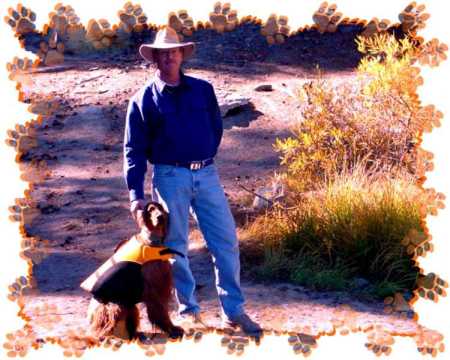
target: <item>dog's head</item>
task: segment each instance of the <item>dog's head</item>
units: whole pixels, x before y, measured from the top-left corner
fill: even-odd
[[[146,243],[146,245],[162,245],[167,234],[168,228],[169,215],[165,210],[162,205],[156,202],[149,202],[145,207],[143,211],[140,223],[141,231],[141,237]]]

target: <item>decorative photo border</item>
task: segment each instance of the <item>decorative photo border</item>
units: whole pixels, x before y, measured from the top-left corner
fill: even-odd
[[[41,33],[45,40],[38,55],[39,61],[18,58],[8,62],[7,69],[9,74],[43,66],[53,66],[63,63],[66,45],[58,41],[58,35],[68,23],[74,26],[75,32],[85,28],[67,6],[63,12],[60,7],[55,6],[55,14],[50,16],[51,20]],[[320,4],[312,17],[320,33],[333,32],[341,21],[365,25],[367,35],[382,31],[389,26],[402,26],[403,30],[420,29],[429,20],[420,4],[406,7],[400,16],[401,24],[392,24],[388,21],[347,19],[331,4]],[[85,37],[89,43],[79,45],[100,50],[113,45],[118,31],[122,35],[138,33],[158,26],[147,23],[139,9],[134,16],[125,6],[120,15],[121,23],[112,25],[106,22],[92,20],[87,23]],[[13,120],[22,125],[14,127],[12,123],[8,122],[10,132],[3,132],[6,136],[6,144],[20,153],[21,147],[33,146],[32,130],[41,124],[41,116],[52,113],[54,104],[50,101],[46,103],[30,104],[31,113],[40,115],[34,120],[24,120],[31,116]],[[2,347],[9,356],[23,356],[32,348],[48,347],[33,337],[33,326],[27,322],[26,316],[21,315],[26,324],[23,328],[12,333],[9,329]],[[261,26],[261,33],[270,45],[282,44],[290,32],[287,17],[274,15],[264,20],[247,16],[243,21],[253,21]],[[222,5],[212,11],[207,22],[201,24],[204,28],[212,27],[218,31],[232,31],[242,19]],[[9,26],[23,35],[34,30],[33,26],[34,18],[39,15],[30,11],[30,7],[12,7],[5,21]],[[443,277],[424,272],[422,287],[418,289],[417,294],[411,301],[419,306],[419,296],[434,300],[445,294],[446,282]],[[425,65],[439,65],[440,61],[445,60],[447,49],[442,41],[427,38],[421,42],[423,50],[420,62]],[[5,296],[21,306],[21,290],[33,286],[33,280],[22,268],[15,282],[11,283],[11,274],[8,268],[5,273],[8,289]],[[85,348],[94,345],[94,341],[74,332],[68,335],[67,341],[53,340],[65,349],[64,356],[78,356],[83,354]],[[444,350],[442,334],[424,328],[424,332],[416,340],[417,347],[425,353],[434,355]],[[427,132],[440,125],[443,115],[439,107],[424,106],[420,126]],[[169,24],[178,29],[181,35],[188,37],[195,29],[192,20],[183,12],[178,11],[169,16]],[[318,353],[321,346],[316,349],[317,344],[316,339],[290,334],[287,339],[294,353],[300,353],[306,348]],[[369,337],[368,348],[378,354],[383,347],[390,348],[393,342],[390,335],[382,331],[374,331]],[[22,230],[27,216],[33,216],[22,210],[28,207],[26,196],[18,201],[6,216],[18,221],[17,227]],[[427,188],[429,200],[423,214],[437,215],[437,209],[443,209],[444,196],[432,188]],[[232,353],[244,353],[248,340],[219,334],[222,345],[233,348]],[[7,251],[17,251],[27,260],[28,272],[33,264],[24,251],[35,246],[32,239],[21,239],[18,246],[8,246]],[[426,172],[433,170],[433,153],[420,149],[422,164],[422,177],[430,177]],[[35,174],[23,173],[22,178],[31,183],[37,178],[45,177],[45,163],[39,163]],[[163,343],[156,342],[144,347],[147,356],[164,353],[165,347]],[[121,344],[113,341],[104,343],[104,347],[120,348]],[[190,335],[194,342],[200,341],[204,335],[195,332]],[[401,302],[394,299],[385,301],[394,308]],[[78,46],[79,38],[76,37],[71,46]],[[46,306],[38,311],[54,312]],[[9,223],[6,232],[9,238],[11,227]],[[430,103],[421,99],[423,94],[418,94],[423,104]],[[57,323],[58,316],[48,319]],[[8,304],[8,308],[13,312],[14,305]],[[167,352],[174,346],[170,343],[167,347]],[[15,202],[9,199],[8,207]],[[338,332],[335,328],[328,335]],[[60,20],[60,16],[66,16],[66,20]],[[441,71],[441,65],[434,71]],[[391,351],[383,349],[384,354]],[[426,267],[420,261],[421,268]],[[6,88],[11,89],[10,82]],[[340,324],[344,327],[350,324]],[[187,345],[180,343],[180,347]],[[427,100],[432,99],[426,95]],[[437,152],[434,157],[438,158]]]

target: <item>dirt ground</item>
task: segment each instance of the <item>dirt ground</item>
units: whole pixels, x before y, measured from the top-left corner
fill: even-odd
[[[61,66],[42,70],[32,74],[15,77],[21,82],[25,102],[37,102],[51,96],[60,105],[53,115],[45,117],[43,123],[35,133],[39,145],[22,158],[24,166],[30,166],[33,159],[46,161],[50,174],[36,184],[31,195],[39,210],[32,222],[24,225],[28,235],[48,241],[31,255],[37,259],[40,251],[44,254],[41,262],[37,260],[32,270],[38,286],[25,297],[24,313],[31,317],[35,329],[41,337],[61,335],[73,328],[87,326],[86,311],[90,296],[78,287],[80,283],[110,256],[115,245],[120,241],[132,235],[138,230],[129,213],[128,194],[122,173],[122,146],[125,115],[128,99],[152,76],[153,70],[138,59],[122,58],[113,62],[98,58],[83,60],[70,58]],[[186,74],[209,80],[214,86],[220,100],[221,92],[230,92],[250,98],[249,104],[223,118],[225,131],[217,159],[217,164],[225,190],[234,209],[241,203],[248,200],[249,194],[239,187],[236,178],[240,177],[247,188],[254,189],[265,184],[272,173],[279,168],[279,159],[272,146],[276,137],[289,135],[289,126],[299,119],[298,111],[302,104],[295,96],[296,87],[316,76],[314,71],[299,64],[259,63],[257,58],[243,65],[223,64],[207,66],[197,59],[185,65]],[[246,271],[242,275],[242,285],[248,313],[265,329],[303,331],[315,335],[329,331],[337,321],[350,322],[362,330],[378,324],[392,334],[414,336],[420,327],[416,321],[394,314],[388,315],[383,312],[383,303],[358,299],[355,294],[344,292],[314,292],[302,287],[289,284],[264,284],[258,283]],[[206,321],[212,326],[220,326],[220,313],[211,260],[202,238],[193,225],[189,257],[194,275],[198,283],[197,294]],[[340,64],[340,69],[328,69],[323,76],[334,83],[351,82],[354,77],[354,59],[349,57],[349,64]],[[258,92],[253,89],[262,84],[272,84],[273,91]],[[319,53],[309,55],[319,57],[320,62],[326,69],[327,53]],[[45,303],[57,306],[48,311],[33,312]],[[49,328],[48,316],[60,315],[60,320]],[[143,330],[150,330],[149,325],[143,317]],[[148,195],[150,185],[148,180],[145,188]]]

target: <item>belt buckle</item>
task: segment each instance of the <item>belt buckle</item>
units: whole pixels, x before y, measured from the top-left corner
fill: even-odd
[[[190,166],[190,170],[197,170],[201,169],[202,163],[203,162],[198,162],[198,161],[196,162],[191,162]]]

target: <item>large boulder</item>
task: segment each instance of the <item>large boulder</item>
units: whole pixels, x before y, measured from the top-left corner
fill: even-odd
[[[250,98],[244,96],[238,93],[227,91],[222,91],[218,90],[216,93],[222,117],[226,116],[229,111],[246,105],[249,103]]]

